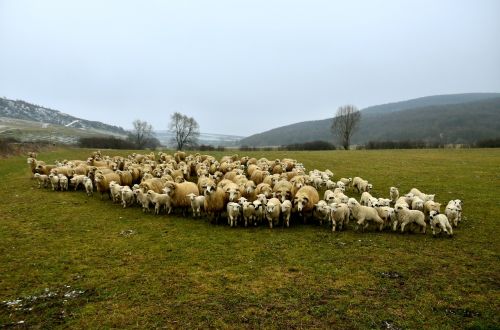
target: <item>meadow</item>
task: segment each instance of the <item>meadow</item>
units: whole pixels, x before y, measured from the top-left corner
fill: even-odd
[[[295,222],[288,228],[231,228],[226,225],[214,225],[205,220],[143,213],[139,207],[125,209],[98,195],[87,197],[83,191],[57,192],[37,188],[23,156],[0,159],[0,327],[59,328],[260,328],[417,329],[498,329],[500,325],[499,213],[500,209],[500,149],[425,150],[294,152],[244,152],[250,156],[274,158],[292,157],[304,163],[307,169],[331,169],[336,178],[361,176],[374,184],[373,196],[388,196],[390,186],[397,186],[403,194],[415,186],[425,192],[436,194],[436,200],[443,203],[458,198],[464,201],[463,220],[452,238],[433,238],[429,227],[426,235],[371,231],[358,233],[351,227],[344,231],[332,233],[329,227]],[[85,159],[92,150],[67,148],[39,154],[40,160]],[[133,151],[105,150],[107,155],[127,155]],[[349,190],[348,195],[359,199],[359,195]],[[211,153],[219,158],[223,153]]]

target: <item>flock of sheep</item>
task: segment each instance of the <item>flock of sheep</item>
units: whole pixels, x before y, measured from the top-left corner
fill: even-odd
[[[172,155],[166,153],[134,154],[124,157],[103,156],[100,151],[96,151],[86,160],[69,160],[50,165],[36,159],[36,153],[30,153],[27,161],[34,176],[38,181],[38,188],[51,186],[54,191],[62,191],[84,189],[90,197],[96,189],[101,195],[101,200],[106,194],[115,203],[120,203],[125,208],[138,204],[145,213],[154,210],[154,214],[181,212],[185,216],[191,211],[193,217],[201,217],[203,213],[216,224],[221,217],[226,217],[230,226],[255,226],[267,222],[270,228],[281,225],[288,227],[291,219],[314,220],[320,224],[329,223],[332,231],[345,229],[351,219],[356,221],[356,229],[366,230],[370,225],[381,231],[388,227],[392,230],[426,232],[427,222],[431,227],[434,236],[442,232],[452,237],[454,228],[461,221],[462,205],[461,200],[452,200],[447,204],[444,215],[440,212],[441,204],[434,201],[434,195],[423,193],[415,188],[401,197],[396,187],[391,187],[387,198],[377,198],[371,195],[372,184],[359,177],[333,179],[334,175],[330,170],[314,170],[307,172],[302,164],[293,159],[279,159],[273,160],[234,156],[225,156],[218,160],[212,156],[179,152]],[[359,201],[345,195],[351,190],[362,194]],[[322,200],[318,192],[324,190]]]

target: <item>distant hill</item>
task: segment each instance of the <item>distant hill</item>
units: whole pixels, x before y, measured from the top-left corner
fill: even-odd
[[[215,147],[218,146],[236,146],[243,137],[244,136],[224,135],[222,134],[204,133],[201,132],[199,138],[199,145],[210,145]],[[167,146],[172,145],[171,140],[175,135],[167,130],[155,130],[155,135],[162,144]]]
[[[63,113],[59,111],[29,103],[21,100],[12,100],[4,98],[0,98],[0,117],[4,117],[36,122],[48,124],[52,124],[100,133],[122,135],[126,135],[126,131],[121,127],[110,125],[97,121],[92,121],[79,118]]]
[[[353,135],[352,144],[362,144],[372,141],[397,140],[395,141],[409,140],[441,141],[445,143],[471,143],[481,139],[500,137],[500,93],[483,93],[479,94],[462,94],[434,96],[370,107],[362,110],[362,117],[358,131]],[[265,146],[284,145],[318,140],[335,141],[330,129],[332,118],[322,120],[301,122],[277,128],[242,139],[239,145],[252,146]]]

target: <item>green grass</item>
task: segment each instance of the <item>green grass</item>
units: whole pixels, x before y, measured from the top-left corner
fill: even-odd
[[[274,158],[293,157],[304,163],[307,169],[331,169],[336,177],[360,175],[374,183],[374,195],[385,196],[393,184],[405,192],[414,187],[437,195],[436,199],[444,203],[453,198],[464,200],[464,220],[453,238],[433,238],[429,229],[426,235],[347,231],[332,233],[326,226],[294,224],[288,229],[259,227],[250,229],[211,225],[207,220],[145,214],[137,207],[125,209],[95,195],[90,199],[82,192],[59,193],[37,188],[31,179],[25,157],[8,158],[0,161],[0,270],[0,301],[22,298],[25,306],[15,309],[0,303],[0,326],[14,326],[21,320],[25,326],[40,328],[124,328],[263,328],[383,328],[386,323],[401,328],[455,329],[460,328],[490,329],[499,327],[500,293],[499,240],[499,186],[500,150],[429,150],[391,151],[275,152],[246,153],[252,156]],[[78,149],[65,149],[41,154],[39,158],[48,161],[59,159],[84,159],[91,151]],[[72,289],[84,292],[68,298],[63,295]],[[110,155],[127,154],[122,151],[106,151]],[[134,230],[132,235],[121,235],[125,230]],[[43,296],[47,287],[52,297]],[[38,300],[28,300],[27,296],[38,296]]]

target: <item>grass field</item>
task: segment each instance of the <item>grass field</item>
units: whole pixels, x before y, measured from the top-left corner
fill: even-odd
[[[416,186],[425,192],[436,193],[436,200],[446,204],[449,199],[461,198],[464,202],[464,219],[453,238],[433,238],[430,229],[426,235],[370,232],[356,232],[352,229],[331,234],[330,228],[294,223],[287,229],[262,227],[247,229],[212,225],[205,220],[145,214],[137,207],[125,209],[95,195],[90,199],[82,191],[62,193],[37,188],[30,176],[25,156],[0,160],[0,327],[65,328],[313,328],[456,329],[461,328],[500,329],[500,265],[499,260],[500,150],[414,150],[398,151],[264,152],[246,154],[253,156],[273,158],[293,157],[304,163],[307,169],[331,169],[337,177],[359,175],[374,183],[374,196],[386,196],[390,186],[398,186],[403,193]],[[86,158],[90,150],[64,149],[38,155],[43,160]],[[126,155],[124,151],[106,151],[111,155]],[[359,194],[347,193],[359,199]]]

